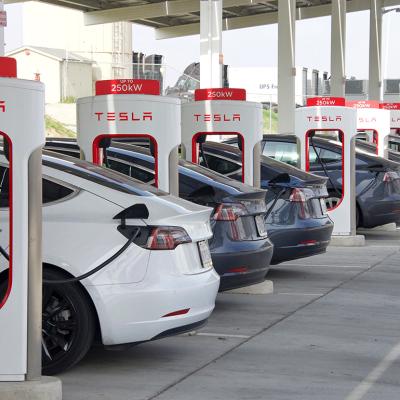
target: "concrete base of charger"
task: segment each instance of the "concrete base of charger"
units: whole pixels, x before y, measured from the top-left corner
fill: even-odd
[[[226,291],[222,293],[239,294],[257,295],[268,294],[272,294],[274,290],[273,289],[273,282],[269,280],[265,280],[265,281],[258,284],[253,285],[235,289]]]
[[[342,235],[344,236],[338,235],[332,235],[331,237],[330,246],[354,247],[358,247],[365,246],[365,236],[363,235]]]
[[[53,377],[42,377],[41,380],[35,381],[11,382],[0,382],[0,399],[3,400],[62,400],[62,385],[60,379]]]

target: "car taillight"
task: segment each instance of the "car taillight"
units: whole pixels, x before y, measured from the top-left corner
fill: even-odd
[[[218,221],[235,221],[241,216],[246,215],[247,211],[245,207],[243,205],[235,203],[221,203],[217,208],[215,211],[213,218]]]
[[[173,250],[179,245],[184,243],[188,243],[192,242],[192,240],[184,229],[180,227],[170,227],[154,227],[147,241],[146,248],[150,250]]]
[[[305,193],[302,189],[297,188],[293,188],[289,200],[290,202],[294,202],[298,204],[299,206],[299,217],[303,219],[306,219],[311,217],[307,202],[307,197]]]
[[[397,172],[393,171],[389,171],[385,173],[383,179],[384,182],[392,182],[400,178]]]
[[[301,189],[295,188],[293,188],[289,200],[292,202],[298,202],[305,203],[306,201],[306,197],[304,193]]]

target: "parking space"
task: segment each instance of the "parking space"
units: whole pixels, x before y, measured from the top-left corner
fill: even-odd
[[[222,294],[218,296],[216,309],[206,327],[194,333],[145,344],[123,351],[108,351],[95,347],[85,360],[72,370],[61,375],[65,400],[114,399],[161,399],[295,399],[369,399],[392,400],[398,397],[398,376],[400,372],[400,348],[398,334],[400,327],[399,277],[400,255],[400,231],[367,233],[367,247],[353,248],[330,247],[325,254],[276,266],[269,272],[269,278],[274,281],[274,294],[264,295]]]

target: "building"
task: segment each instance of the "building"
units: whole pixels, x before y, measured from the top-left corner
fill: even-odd
[[[45,99],[46,103],[56,103],[64,101],[71,101],[79,97],[91,95],[93,91],[93,74],[92,61],[79,55],[59,49],[30,46],[25,46],[12,51],[6,55],[13,57],[17,60],[18,70],[18,77],[23,79],[38,80],[42,81],[46,86]]]
[[[93,61],[93,80],[120,78],[128,78],[132,76],[132,28],[130,22],[120,22],[91,26],[84,26],[84,17],[81,11],[40,2],[29,1],[21,4],[20,31],[17,35],[21,38],[19,46],[45,47],[55,49],[63,49],[69,54],[73,53],[77,56]]]

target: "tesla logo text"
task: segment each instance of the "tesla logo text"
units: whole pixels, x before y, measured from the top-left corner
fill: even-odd
[[[359,117],[359,123],[369,123],[376,122],[376,117],[369,118],[365,117]]]
[[[240,114],[194,114],[194,118],[196,122],[202,122],[200,121],[207,122],[212,122],[210,121],[217,122],[241,121],[241,117]]]
[[[105,120],[110,121],[152,121],[153,117],[152,112],[144,112],[140,113],[130,112],[118,112],[120,113],[112,112],[106,112],[108,113],[100,112],[96,112],[94,113],[97,117],[97,121],[101,121]]]
[[[309,122],[335,122],[342,121],[342,116],[338,115],[336,116],[308,116],[306,117]]]
[[[5,105],[5,101],[0,101],[0,112],[3,112],[3,114],[6,110]]]

